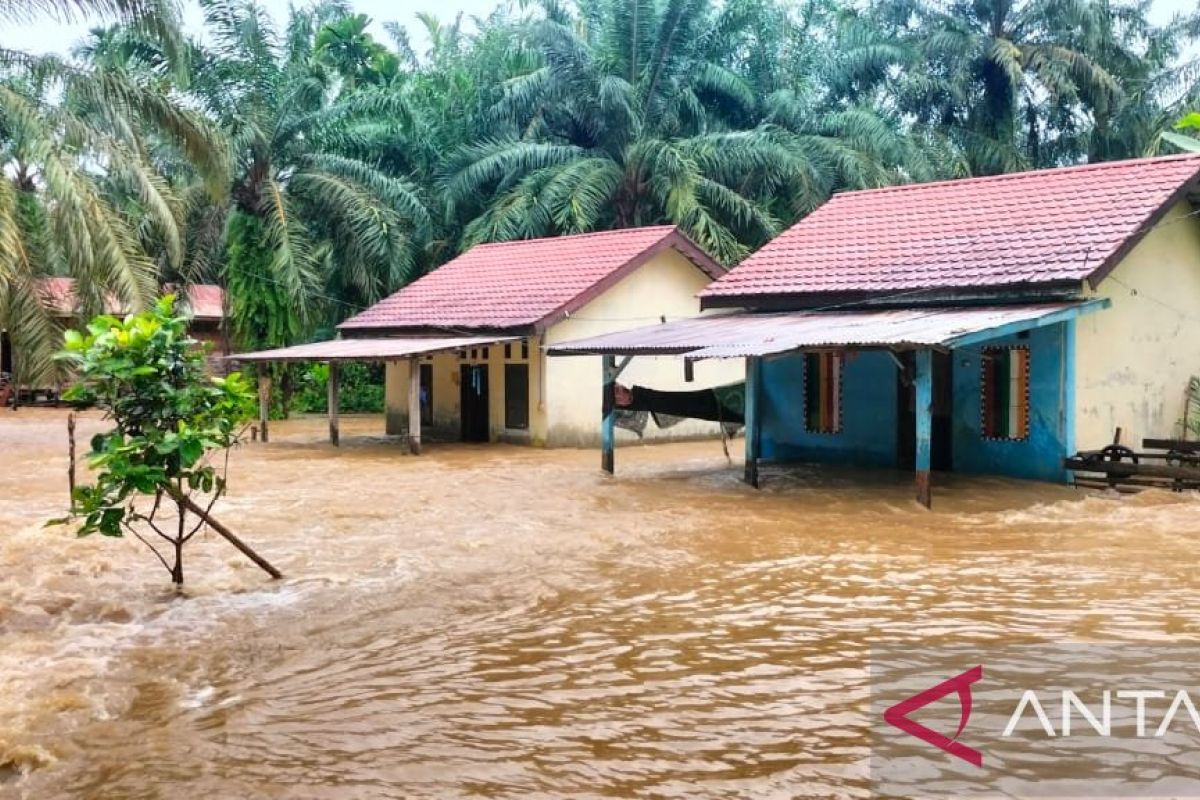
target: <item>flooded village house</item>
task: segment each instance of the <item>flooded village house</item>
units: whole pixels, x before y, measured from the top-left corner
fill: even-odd
[[[345,361],[385,362],[386,429],[389,434],[406,435],[418,451],[422,430],[441,440],[504,441],[553,446],[593,444],[598,436],[596,421],[600,418],[601,359],[547,360],[543,346],[656,321],[672,321],[700,314],[698,293],[725,270],[673,226],[661,226],[476,246],[340,325],[336,340],[235,356],[242,361],[328,361],[331,365],[331,439],[337,442],[336,364]],[[677,358],[641,362],[628,378],[669,389],[691,386]],[[742,380],[742,364],[713,362],[688,373],[697,386]],[[716,423],[690,420],[667,429],[647,428],[645,438],[715,435]]]
[[[702,307],[731,313],[552,345],[554,354],[618,357],[673,354],[693,358],[743,358],[747,364],[747,479],[756,483],[759,459],[915,469],[918,498],[929,504],[929,470],[950,470],[1062,481],[1064,456],[1108,443],[1119,426],[1129,441],[1178,435],[1189,377],[1200,371],[1200,225],[1196,210],[1200,156],[1174,156],[839,194],[701,292]]]
[[[211,346],[209,365],[213,371],[224,371],[224,358],[230,351],[225,321],[223,289],[219,286],[207,284],[192,284],[180,300],[180,305],[193,317],[188,331],[195,338]],[[82,327],[85,320],[80,317],[81,299],[77,296],[75,280],[64,277],[51,277],[38,280],[38,289],[41,302],[49,309],[63,328]],[[7,332],[0,330],[0,372],[4,377],[3,383],[19,373],[19,352]],[[106,296],[102,312],[121,315],[128,310],[116,297]],[[27,387],[40,390],[48,390],[52,387]]]

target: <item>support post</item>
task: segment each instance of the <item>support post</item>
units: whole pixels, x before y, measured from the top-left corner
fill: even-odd
[[[931,461],[932,413],[932,350],[924,349],[916,352],[915,365],[915,422],[916,434],[915,473],[916,495],[918,501],[927,508],[931,507],[930,467]]]
[[[1076,374],[1075,362],[1076,356],[1077,322],[1074,318],[1063,323],[1063,340],[1061,361],[1062,365],[1062,406],[1060,416],[1064,457],[1071,457],[1078,452],[1076,442]],[[1064,482],[1069,483],[1073,481],[1075,474],[1067,469],[1064,473]],[[1185,422],[1187,408],[1185,403]]]
[[[745,431],[745,466],[744,481],[755,489],[759,488],[759,460],[761,453],[761,425],[760,421],[761,409],[761,357],[753,356],[746,359],[746,378],[744,415]]]
[[[614,472],[615,418],[615,384],[617,372],[615,356],[605,354],[602,358],[602,421],[601,436],[602,458],[602,470],[610,474]]]
[[[271,380],[269,372],[269,365],[265,362],[260,362],[258,366],[258,380],[259,410],[261,437],[263,443],[268,443],[268,423],[270,407]]]
[[[68,434],[68,454],[69,460],[68,471],[69,501],[73,508],[75,502],[74,495],[76,485],[76,441],[75,437],[76,425],[76,412],[71,412],[68,416],[67,426]]]
[[[414,455],[419,455],[421,451],[421,404],[420,381],[420,361],[418,357],[409,358],[408,416],[408,443],[410,452]]]
[[[625,355],[618,364],[614,355],[604,355],[602,359],[602,428],[601,432],[602,454],[602,469],[612,475],[614,469],[615,425],[616,397],[616,381],[633,359],[632,355]]]
[[[329,361],[328,394],[327,400],[328,406],[329,434],[331,444],[336,447],[340,444],[339,425],[340,385],[340,370],[338,361]]]

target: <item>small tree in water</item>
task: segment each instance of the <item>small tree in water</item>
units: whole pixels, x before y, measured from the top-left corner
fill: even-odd
[[[205,374],[203,350],[187,334],[187,318],[174,314],[175,296],[167,295],[150,311],[120,319],[110,316],[97,316],[87,327],[87,335],[68,330],[63,356],[78,368],[78,382],[64,395],[67,400],[104,409],[117,427],[92,438],[89,464],[96,474],[96,483],[75,487],[69,516],[54,523],[80,520],[79,535],[122,536],[127,530],[150,547],[178,586],[183,583],[183,547],[206,523],[275,578],[281,574],[210,515],[214,503],[225,492],[228,449],[238,443],[252,412],[254,396],[240,372],[221,378]],[[164,506],[174,506],[174,519],[163,520],[158,514]],[[221,468],[214,466],[213,455],[220,456]],[[162,539],[158,548],[151,539]]]

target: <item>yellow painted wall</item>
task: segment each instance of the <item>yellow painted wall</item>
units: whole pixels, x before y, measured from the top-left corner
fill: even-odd
[[[1142,240],[1090,296],[1110,298],[1111,308],[1080,317],[1077,322],[1076,365],[1076,448],[1092,450],[1110,442],[1116,426],[1123,428],[1122,443],[1138,449],[1143,437],[1177,437],[1184,406],[1184,391],[1189,378],[1200,373],[1200,224],[1187,203],[1180,203]]]
[[[434,354],[433,427],[422,432],[427,438],[458,439],[461,434],[460,399],[460,366],[469,363],[488,363],[490,433],[493,441],[508,441],[555,446],[583,446],[598,443],[600,426],[601,361],[599,357],[546,357],[541,345],[652,324],[664,316],[670,321],[700,314],[697,294],[711,279],[673,249],[658,255],[568,318],[551,327],[543,337],[529,337],[529,427],[526,431],[505,429],[504,400],[505,344],[467,350],[464,358],[455,353]],[[636,383],[659,389],[695,389],[744,380],[743,360],[697,362],[692,383],[683,381],[683,359],[637,357],[619,379],[626,384]],[[396,368],[389,365],[385,390],[390,430],[407,426],[407,362],[397,362]],[[687,419],[671,429],[659,430],[650,421],[645,432],[645,439],[714,436],[720,431],[715,423]],[[521,362],[519,341],[512,342],[511,362]],[[618,429],[618,441],[637,441],[636,434]]]
[[[385,398],[385,430],[388,435],[398,435],[407,429],[407,414],[408,386],[410,374],[408,361],[387,361],[385,365],[384,392]]]
[[[654,324],[664,315],[668,321],[700,315],[697,293],[712,280],[675,250],[663,252],[545,333],[547,344]],[[546,358],[547,443],[554,446],[580,446],[598,443],[601,417],[601,357],[592,356]],[[696,363],[693,383],[685,382],[681,357],[635,357],[618,381],[626,385],[638,384],[665,390],[697,389],[744,380],[743,360],[705,361]],[[644,432],[646,440],[718,435],[718,424],[699,420],[686,420],[673,427],[660,430],[650,420]],[[639,440],[634,433],[617,428],[618,443]]]
[[[488,364],[490,426],[492,441],[500,440],[541,444],[545,442],[546,418],[544,407],[539,404],[539,383],[541,379],[541,360],[538,337],[529,337],[528,359],[521,359],[521,344],[519,340],[511,343],[511,357],[506,360],[504,343],[486,347],[466,348],[461,355],[456,352],[438,353],[426,358],[421,363],[433,365],[433,425],[423,428],[423,435],[433,439],[456,440],[461,437],[461,367],[465,365]],[[508,363],[528,363],[530,368],[530,409],[528,430],[511,430],[505,429],[504,400],[504,365]],[[407,427],[407,406],[409,371],[407,360],[388,363],[385,375],[385,401],[389,433],[396,433]]]

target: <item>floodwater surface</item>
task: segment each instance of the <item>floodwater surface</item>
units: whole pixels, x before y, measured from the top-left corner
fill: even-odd
[[[1153,492],[1123,499],[1019,481],[935,476],[935,509],[928,513],[911,501],[911,481],[901,474],[798,469],[766,471],[761,492],[745,487],[717,441],[618,449],[616,478],[600,475],[595,451],[548,451],[505,446],[432,445],[423,457],[404,456],[395,444],[366,437],[382,425],[378,419],[344,419],[342,449],[323,443],[324,420],[305,418],[272,426],[273,443],[245,445],[230,460],[230,491],[216,515],[284,571],[286,579],[274,583],[217,536],[203,533],[188,548],[185,595],[171,591],[165,571],[136,539],[76,539],[68,529],[41,527],[66,504],[65,411],[0,411],[0,797],[25,798],[534,798],[863,796],[866,791],[866,658],[871,645],[1035,641],[1194,641],[1200,638],[1200,577],[1194,567],[1200,503],[1195,496]],[[82,444],[104,423],[87,416],[79,423]]]

